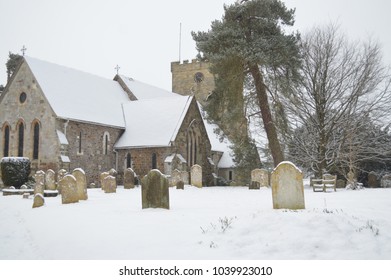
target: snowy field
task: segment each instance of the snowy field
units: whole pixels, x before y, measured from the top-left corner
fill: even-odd
[[[391,260],[391,189],[368,189],[357,191],[339,190],[335,193],[331,191],[324,193],[313,193],[311,189],[305,187],[305,197],[306,209],[297,211],[283,210],[273,210],[271,189],[252,190],[242,187],[215,187],[199,189],[187,185],[184,190],[170,189],[170,210],[156,209],[141,210],[141,192],[140,187],[129,191],[119,187],[116,194],[106,194],[100,189],[88,189],[89,200],[74,204],[62,205],[60,197],[46,198],[44,207],[32,209],[33,199],[24,199],[20,196],[0,196],[0,259],[5,260],[33,259],[38,260],[100,260],[105,259],[170,260],[217,260],[244,260],[248,259],[283,260]]]

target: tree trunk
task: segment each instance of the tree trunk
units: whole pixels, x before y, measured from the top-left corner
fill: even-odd
[[[268,101],[266,86],[264,85],[262,73],[260,71],[258,65],[251,64],[253,65],[249,65],[250,72],[254,80],[258,102],[261,112],[262,119],[267,136],[269,144],[270,151],[273,158],[274,165],[277,166],[280,162],[284,161],[284,157],[279,141],[276,128],[274,123]]]

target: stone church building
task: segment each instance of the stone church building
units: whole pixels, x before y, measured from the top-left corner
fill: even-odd
[[[198,97],[203,85],[208,91],[207,75],[200,71],[178,71],[182,64],[172,63],[173,87],[179,94],[163,90],[122,75],[116,75],[113,81],[66,67],[29,57],[24,58],[0,97],[0,157],[29,157],[32,163],[32,170],[63,169],[70,171],[79,167],[85,170],[89,183],[98,183],[99,174],[113,168],[118,171],[119,183],[126,168],[131,167],[140,177],[146,175],[149,170],[158,169],[169,176],[173,170],[188,171],[193,164],[202,165],[204,185],[213,185],[217,176],[230,180],[234,180],[233,164],[228,147],[229,143],[220,143],[213,131],[214,125],[204,120],[200,104],[194,96]],[[194,61],[185,65],[185,69],[201,64]]]

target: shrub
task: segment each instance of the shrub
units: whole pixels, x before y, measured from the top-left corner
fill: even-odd
[[[24,184],[28,181],[28,179],[30,172],[30,161],[28,158],[18,157],[6,157],[1,160],[1,173],[3,182],[6,187],[13,186],[18,189]]]

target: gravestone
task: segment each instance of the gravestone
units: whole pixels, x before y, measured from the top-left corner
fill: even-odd
[[[58,183],[59,188],[61,189],[62,203],[63,204],[75,203],[79,201],[79,200],[76,183],[76,179],[73,175],[67,174],[69,175],[64,176]]]
[[[260,182],[256,181],[252,181],[249,187],[249,189],[259,190],[260,188]]]
[[[45,180],[45,188],[48,190],[56,190],[56,184],[55,173],[52,169],[48,169],[46,173]]]
[[[191,167],[191,185],[196,186],[194,187],[202,188],[202,167],[196,164]]]
[[[271,180],[272,189],[273,207],[275,209],[290,209],[294,210],[299,209],[305,209],[304,195],[303,176],[302,172],[291,162],[282,162],[276,167],[272,173]]]
[[[89,187],[89,188],[93,189],[96,188],[96,184],[95,183],[91,183]]]
[[[342,179],[338,179],[336,183],[336,187],[339,188],[346,188],[346,181]]]
[[[263,169],[253,169],[251,173],[251,181],[259,182],[261,188],[262,187],[268,187],[269,185],[269,173],[267,170]]]
[[[376,188],[379,187],[379,183],[378,176],[374,171],[371,171],[368,175],[368,187],[372,188]]]
[[[381,187],[386,188],[391,188],[391,174],[386,174],[382,177],[381,182]]]
[[[58,182],[67,175],[67,171],[64,169],[60,169],[58,172],[57,180]]]
[[[29,199],[30,195],[29,193],[23,193],[23,196],[22,194],[23,199]]]
[[[112,176],[116,178],[118,173],[114,168],[113,168],[109,170],[109,175]]]
[[[142,189],[142,209],[149,208],[160,208],[169,209],[169,183],[167,178],[158,170],[154,169],[149,172],[141,181]]]
[[[38,193],[34,195],[34,199],[32,208],[36,208],[41,207],[44,205],[44,196],[40,193]]]
[[[102,188],[105,193],[116,193],[117,184],[116,183],[116,178],[110,175],[108,176],[107,176],[103,179],[103,183]]]
[[[44,172],[41,170],[40,170],[36,172],[34,178],[35,178],[34,195],[38,193],[44,195],[44,191],[45,187],[44,182],[45,184],[45,172]]]
[[[185,171],[181,171],[181,179],[185,184],[189,184],[189,172]]]
[[[135,175],[134,171],[130,168],[127,168],[124,173],[124,189],[133,189],[135,187],[134,183],[135,179]]]
[[[100,174],[100,185],[103,190],[103,181],[106,177],[110,175],[109,172],[104,172]]]
[[[173,172],[172,170],[171,177],[171,186],[177,186],[177,183],[180,181],[182,181],[182,175],[181,171],[180,171],[176,169]]]
[[[176,185],[176,189],[184,190],[184,182],[180,180],[181,181],[177,181]]]
[[[73,170],[72,175],[75,177],[76,181],[77,192],[79,200],[86,200],[88,199],[87,188],[87,183],[86,176],[84,170],[80,168],[77,168]]]
[[[61,169],[58,171],[57,180],[57,189],[60,194],[61,194],[61,187],[59,183],[67,174],[68,173],[65,169]]]

